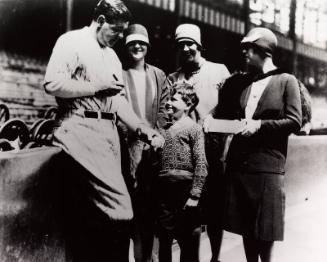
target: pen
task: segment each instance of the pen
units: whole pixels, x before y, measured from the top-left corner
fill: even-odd
[[[114,77],[115,81],[118,81],[118,79],[116,75],[114,73],[113,75],[113,79]],[[115,84],[120,87],[124,87],[124,85],[122,84]]]
[[[116,75],[114,74],[113,73],[113,77],[117,82],[118,80],[118,79]]]

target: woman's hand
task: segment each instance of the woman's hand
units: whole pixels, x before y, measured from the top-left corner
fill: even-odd
[[[185,204],[183,209],[189,208],[193,208],[198,206],[199,200],[197,200],[199,199],[195,200],[191,198],[187,198],[189,199],[187,200],[186,204]]]
[[[247,119],[242,121],[245,121],[245,125],[240,131],[238,134],[239,134],[246,137],[252,136],[254,134],[260,129],[261,125],[261,120],[260,120]]]

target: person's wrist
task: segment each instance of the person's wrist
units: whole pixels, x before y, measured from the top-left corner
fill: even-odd
[[[96,93],[97,93],[103,90],[104,88],[105,90],[104,86],[105,88],[104,84],[98,81],[96,81],[92,83],[92,86]]]
[[[256,132],[258,132],[261,127],[261,120],[256,120],[255,124],[256,122]]]
[[[144,134],[149,127],[144,123],[142,122],[138,124],[136,130],[140,130],[138,131],[141,132]]]
[[[144,123],[140,123],[140,125],[139,123],[136,129],[137,134],[144,139],[145,139],[146,136],[146,140],[150,140],[154,137],[155,137],[156,134],[155,134],[154,130],[153,130],[148,126]]]
[[[90,90],[93,95],[96,95],[98,91],[95,86],[96,85],[92,85],[91,83],[90,88]]]

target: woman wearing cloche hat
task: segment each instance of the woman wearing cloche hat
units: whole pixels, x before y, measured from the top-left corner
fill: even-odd
[[[135,113],[149,126],[155,128],[157,124],[159,100],[166,75],[161,69],[146,63],[145,59],[150,46],[150,42],[147,30],[142,24],[133,24],[128,27],[125,36],[125,47],[127,55],[127,59],[123,74],[127,99],[132,106]],[[133,237],[134,243],[134,256],[136,262],[148,262],[152,261],[152,250],[154,235],[154,225],[152,201],[153,197],[152,192],[155,169],[153,153],[145,142],[141,141],[135,133],[129,132],[127,139],[130,164],[128,172],[134,179],[134,191],[132,199],[134,211],[134,233]]]
[[[245,61],[249,72],[245,74],[236,74],[227,80],[221,90],[220,102],[213,112],[213,118],[242,119],[244,126],[233,138],[230,145],[226,161],[227,193],[227,201],[224,230],[242,235],[247,262],[257,262],[260,256],[261,262],[270,262],[272,258],[272,253],[274,242],[283,240],[284,232],[284,221],[285,203],[284,180],[288,138],[291,133],[299,130],[301,125],[301,106],[299,86],[295,77],[276,68],[272,60],[273,53],[277,45],[277,38],[271,30],[262,27],[251,29],[241,42],[241,46]]]
[[[219,88],[222,82],[230,75],[228,70],[225,65],[208,61],[200,54],[204,47],[202,42],[200,29],[197,25],[185,23],[178,26],[175,32],[175,38],[180,66],[177,71],[169,75],[167,78],[165,87],[162,93],[161,100],[160,117],[165,117],[165,102],[168,100],[171,89],[179,82],[186,82],[191,85],[193,85],[199,100],[198,104],[191,114],[191,118],[201,125],[205,118],[216,105],[218,101]],[[215,134],[206,134],[205,138],[206,148],[206,153],[209,166],[209,173],[206,180],[207,181],[201,197],[201,206],[204,207],[204,221],[207,225],[207,230],[211,245],[212,255],[212,261],[218,261],[222,237],[222,211],[220,207],[223,206],[223,190],[220,185],[224,184],[220,182],[222,171],[221,169],[222,163],[219,161],[220,157],[217,151],[219,137]]]

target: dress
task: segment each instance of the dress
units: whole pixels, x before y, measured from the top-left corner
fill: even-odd
[[[133,216],[131,201],[121,170],[121,162],[119,138],[116,127],[115,119],[111,120],[87,118],[84,117],[84,110],[108,112],[116,114],[127,105],[126,99],[121,95],[106,97],[96,95],[92,82],[106,82],[114,80],[113,73],[117,78],[122,80],[122,66],[115,52],[109,47],[101,48],[97,41],[92,35],[89,26],[84,28],[66,33],[58,39],[50,59],[45,77],[45,88],[46,92],[55,96],[58,104],[58,116],[59,126],[54,135],[56,144],[62,147],[68,154],[88,171],[90,175],[84,182],[97,194],[88,196],[98,210],[111,220],[130,220]],[[73,82],[70,80],[78,80]]]
[[[207,163],[204,148],[204,135],[201,127],[188,117],[176,121],[168,130],[160,130],[165,139],[165,144],[162,153],[162,159],[161,170],[159,174],[156,187],[156,191],[158,200],[158,229],[169,231],[175,236],[184,232],[183,230],[190,230],[200,225],[200,219],[198,210],[182,210],[188,198],[199,199],[201,195],[203,186],[207,175]]]
[[[294,76],[276,70],[270,74],[270,79],[262,93],[252,117],[255,121],[261,119],[261,126],[258,132],[249,137],[235,135],[231,143],[227,157],[227,165],[226,170],[228,181],[225,226],[225,230],[260,240],[268,241],[283,240],[284,228],[284,221],[285,199],[284,184],[285,164],[287,153],[288,135],[299,130],[301,123],[301,106],[299,89],[297,81]],[[220,102],[212,115],[217,118],[238,119],[245,118],[245,110],[253,81],[257,81],[248,75],[235,75],[226,82],[221,92],[222,104]],[[260,79],[264,79],[267,75],[263,75]]]

